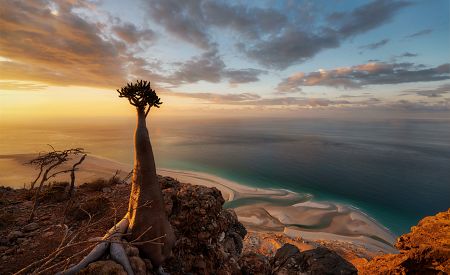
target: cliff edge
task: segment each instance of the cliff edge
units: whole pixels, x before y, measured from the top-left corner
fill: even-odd
[[[450,209],[445,212],[438,213],[434,216],[426,217],[419,222],[418,225],[411,228],[411,232],[403,235],[398,238],[396,245],[400,252],[399,254],[388,254],[376,257],[364,265],[360,267],[360,274],[450,274]]]

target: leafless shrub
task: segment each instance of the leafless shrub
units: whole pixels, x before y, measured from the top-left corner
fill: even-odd
[[[89,199],[86,201],[77,205],[72,206],[67,212],[68,216],[76,220],[84,220],[90,217],[99,216],[107,212],[111,205],[109,199],[105,197],[95,197]]]

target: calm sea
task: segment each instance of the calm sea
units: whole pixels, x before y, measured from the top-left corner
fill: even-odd
[[[369,214],[397,234],[405,233],[424,216],[448,209],[450,204],[450,120],[401,120],[349,121],[325,119],[277,119],[172,120],[156,120],[149,123],[156,158],[158,167],[182,169],[206,172],[252,186],[289,189],[293,191],[311,193],[318,201],[334,201],[349,204]],[[112,121],[76,122],[52,123],[48,122],[34,125],[0,125],[0,154],[29,153],[47,149],[46,143],[59,148],[82,146],[91,153],[124,162],[132,162],[133,154],[132,150],[133,120],[116,120]]]

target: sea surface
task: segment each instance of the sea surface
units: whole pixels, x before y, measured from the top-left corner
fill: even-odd
[[[158,167],[206,172],[250,186],[287,189],[292,191],[312,194],[315,200],[341,202],[360,209],[397,234],[405,233],[423,217],[448,209],[450,204],[450,120],[414,120],[410,119],[351,121],[338,119],[281,118],[261,119],[186,119],[150,119],[148,124]],[[0,154],[30,153],[48,150],[50,144],[59,149],[71,147],[83,147],[92,154],[122,162],[133,163],[133,137],[134,119],[98,120],[86,121],[73,120],[56,122],[8,123],[4,121],[0,123]]]

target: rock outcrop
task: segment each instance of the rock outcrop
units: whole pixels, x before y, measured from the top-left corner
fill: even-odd
[[[282,275],[293,274],[327,274],[356,275],[357,271],[355,267],[340,256],[334,252],[324,247],[320,247],[302,252],[295,246],[290,244],[286,244],[278,250],[272,261],[272,274]]]
[[[240,268],[238,262],[243,246],[242,241],[246,234],[246,230],[239,222],[233,210],[226,210],[222,208],[224,200],[218,189],[195,185],[181,184],[171,178],[160,178],[162,190],[166,204],[166,211],[174,229],[177,240],[173,249],[173,257],[164,264],[166,270],[172,274],[194,273],[199,274],[230,274],[238,272]]]
[[[445,212],[438,213],[437,215],[427,217],[421,220],[418,225],[411,228],[411,232],[401,236],[397,239],[396,247],[400,250],[400,254],[388,254],[374,258],[361,268],[360,273],[365,274],[450,274],[450,209]]]

